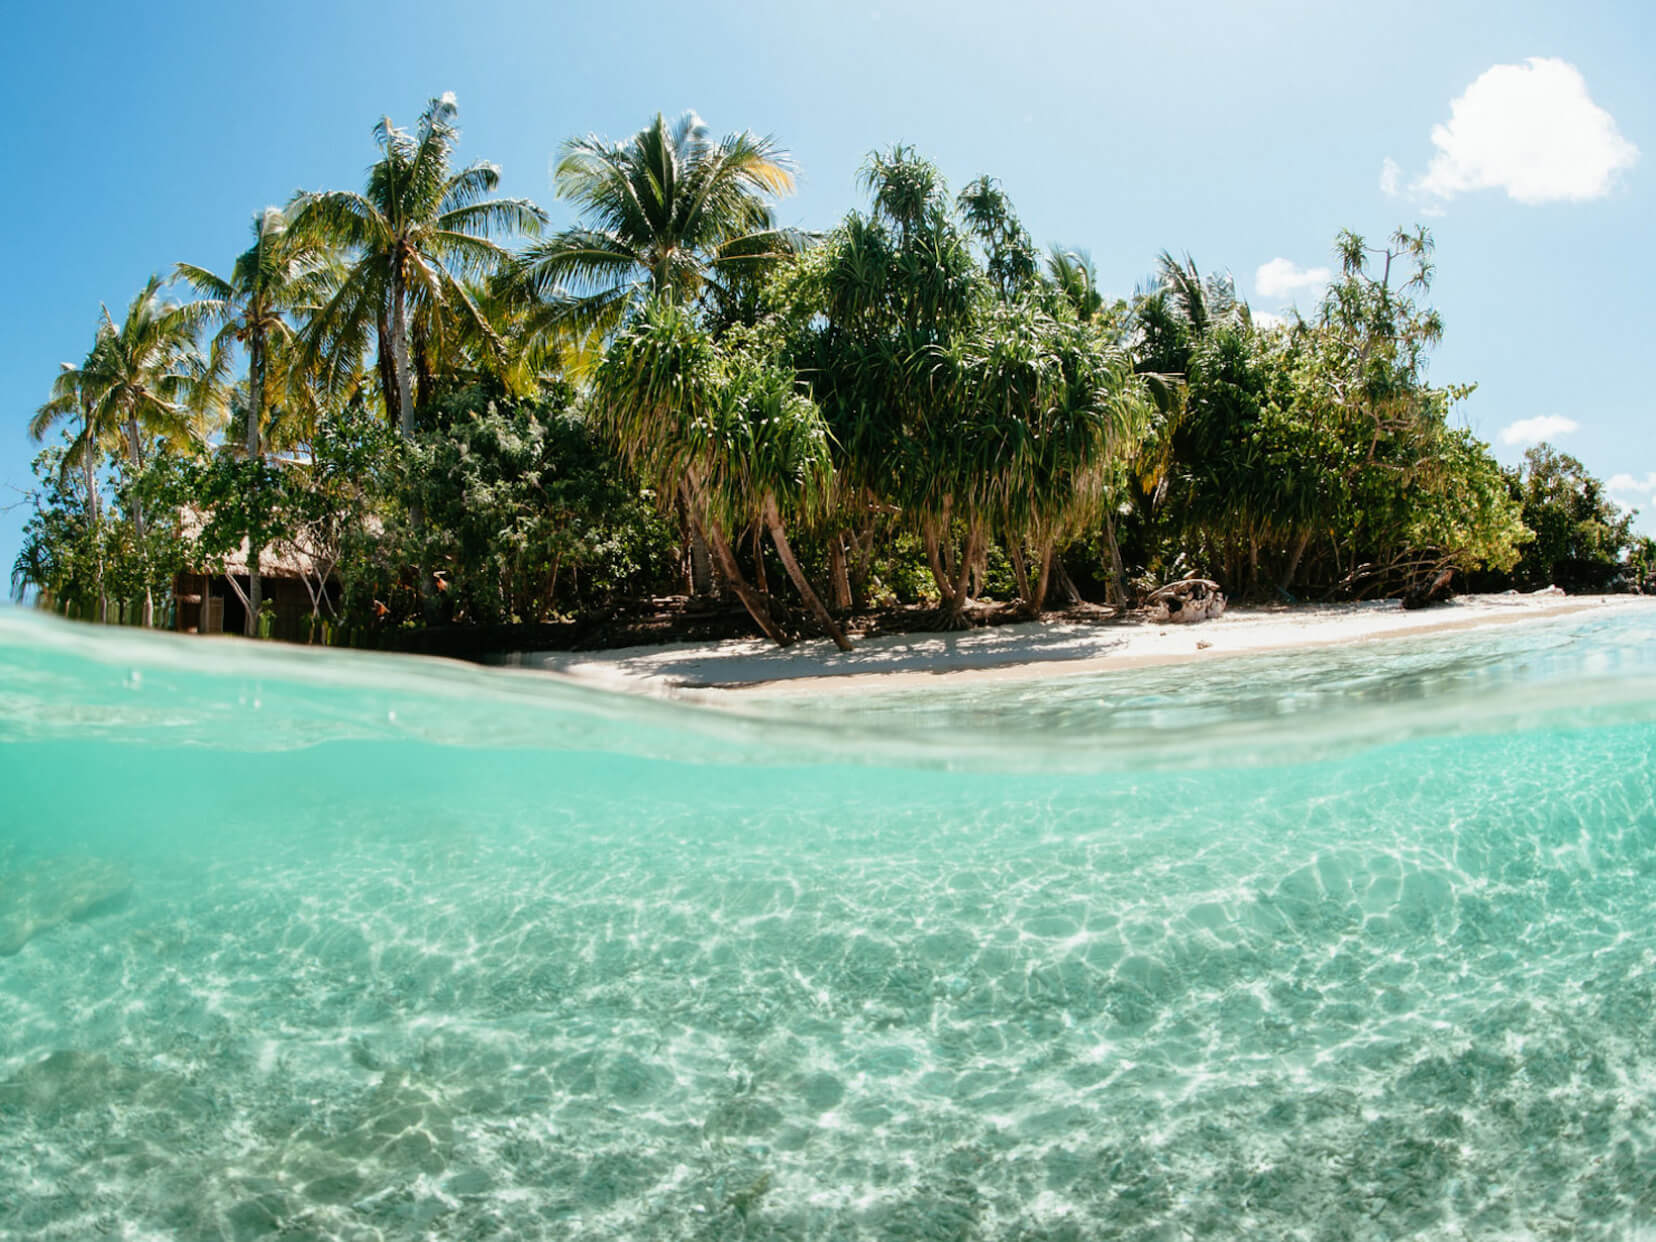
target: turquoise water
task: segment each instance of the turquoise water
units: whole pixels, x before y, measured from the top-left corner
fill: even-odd
[[[0,1237],[39,1239],[776,1239],[1639,1238],[1656,1215],[1656,608],[1487,631],[1053,682],[757,702],[729,711],[610,697],[531,673],[80,628],[0,609],[0,952],[0,1101]]]

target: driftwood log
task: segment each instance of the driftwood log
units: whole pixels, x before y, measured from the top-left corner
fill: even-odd
[[[1226,598],[1214,580],[1192,577],[1168,584],[1151,593],[1145,600],[1149,619],[1156,622],[1189,623],[1221,616],[1226,608]]]
[[[1448,601],[1454,594],[1449,585],[1453,572],[1453,568],[1446,568],[1427,581],[1406,592],[1401,598],[1402,609],[1413,610]]]

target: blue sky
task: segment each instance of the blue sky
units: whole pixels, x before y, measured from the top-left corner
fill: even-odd
[[[1107,290],[1127,294],[1163,248],[1190,253],[1203,269],[1229,269],[1258,311],[1311,304],[1336,231],[1346,226],[1374,237],[1419,220],[1436,232],[1439,273],[1433,296],[1448,325],[1433,377],[1480,384],[1463,415],[1507,462],[1541,429],[1642,508],[1641,527],[1656,532],[1656,433],[1643,361],[1650,353],[1656,97],[1647,64],[1656,40],[1656,7],[1643,3],[1117,3],[641,4],[336,3],[229,4],[86,4],[14,8],[0,58],[14,107],[1,148],[0,234],[16,291],[0,311],[0,580],[16,554],[32,453],[24,428],[61,362],[83,356],[102,300],[118,311],[150,275],[184,259],[222,271],[245,243],[251,213],[302,188],[356,187],[372,154],[370,129],[381,113],[410,124],[431,95],[457,94],[466,156],[499,162],[507,191],[551,204],[549,160],[563,138],[590,130],[621,138],[658,112],[696,108],[714,128],[774,133],[801,164],[800,192],[783,208],[788,222],[823,228],[860,200],[854,174],[868,150],[903,140],[940,162],[955,187],[981,172],[1001,177],[1035,238],[1090,249]]]

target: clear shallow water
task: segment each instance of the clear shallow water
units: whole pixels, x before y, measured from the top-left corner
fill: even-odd
[[[1071,681],[744,704],[739,714],[609,697],[528,674],[67,627],[0,610],[0,923],[25,895],[41,927],[0,964],[0,1238],[930,1238],[1638,1238],[1656,1213],[1656,616],[1638,610],[1485,632]]]

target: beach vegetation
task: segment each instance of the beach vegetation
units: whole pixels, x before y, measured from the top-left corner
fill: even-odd
[[[590,134],[564,141],[554,162],[554,193],[573,218],[560,227],[533,201],[501,196],[498,167],[461,158],[457,102],[443,94],[407,130],[382,117],[373,130],[376,154],[361,190],[311,190],[254,214],[250,244],[224,268],[185,262],[145,285],[120,319],[103,310],[85,355],[50,378],[29,432],[45,445],[13,591],[73,617],[184,625],[175,584],[199,580],[201,628],[214,572],[239,599],[245,633],[270,632],[269,571],[303,579],[310,639],[382,646],[411,631],[591,624],[672,605],[699,616],[732,615],[780,644],[814,632],[844,648],[872,609],[910,609],[907,624],[948,628],[1097,601],[1092,616],[1119,615],[1161,584],[1188,575],[1214,580],[1232,598],[1287,601],[1398,596],[1447,574],[1483,587],[1637,588],[1651,573],[1623,513],[1579,462],[1544,445],[1504,471],[1456,413],[1471,384],[1437,382],[1428,365],[1446,327],[1429,300],[1436,255],[1426,230],[1398,230],[1379,244],[1347,231],[1334,239],[1337,273],[1308,313],[1257,317],[1228,276],[1168,250],[1131,296],[1107,295],[1086,250],[1036,244],[999,180],[981,175],[953,193],[938,166],[904,144],[871,152],[859,173],[865,205],[818,232],[780,224],[796,164],[775,138],[660,114],[621,141]]]

